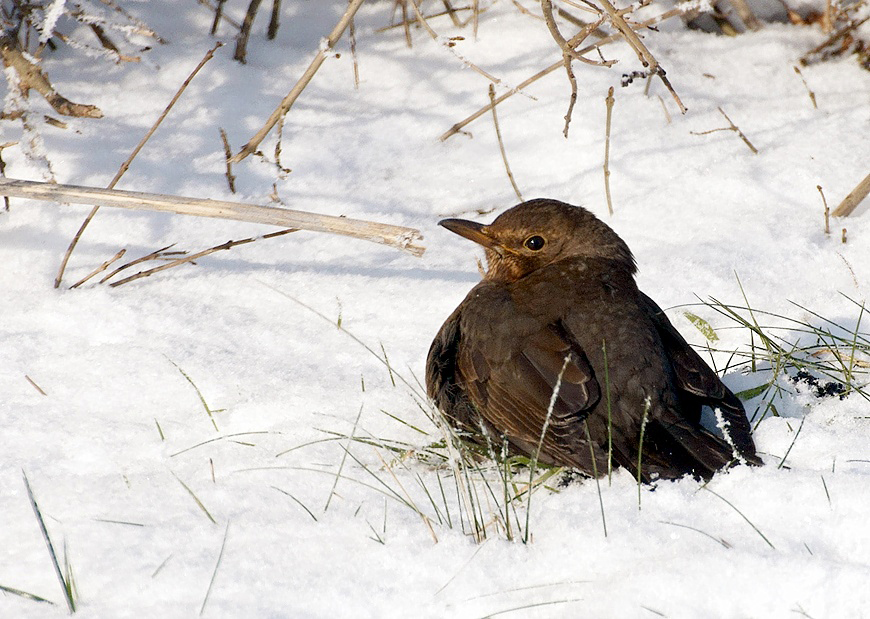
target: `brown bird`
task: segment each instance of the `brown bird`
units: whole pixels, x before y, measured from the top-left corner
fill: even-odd
[[[689,474],[703,479],[736,462],[761,465],[742,404],[679,334],[656,303],[638,289],[634,280],[636,266],[629,247],[610,227],[583,208],[548,199],[536,199],[512,207],[488,225],[460,219],[445,219],[438,224],[485,247],[488,271],[442,326],[430,349],[426,369],[427,393],[453,427],[470,439],[499,451],[505,441],[512,453],[524,454],[546,464],[570,467],[590,476],[607,473],[609,453],[613,468],[621,466],[638,475],[646,482]],[[701,426],[702,405],[712,408],[718,421],[719,433]]]

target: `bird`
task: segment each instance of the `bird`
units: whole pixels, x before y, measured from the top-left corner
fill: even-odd
[[[644,484],[687,476],[708,481],[716,472],[736,464],[761,465],[743,405],[669,321],[663,310],[635,284],[636,263],[631,250],[612,228],[587,209],[552,199],[533,199],[508,209],[487,225],[463,219],[443,219],[439,225],[484,247],[487,266],[483,277],[447,319],[432,342],[426,361],[427,393],[455,434],[496,454],[522,455],[537,463],[573,469],[585,477],[599,477],[622,466]],[[701,423],[703,406],[712,408],[717,427],[708,428]]]

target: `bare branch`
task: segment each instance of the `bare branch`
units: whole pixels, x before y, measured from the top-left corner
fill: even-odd
[[[842,202],[837,207],[832,214],[837,217],[850,215],[854,210],[870,193],[870,174],[868,174]]]
[[[13,68],[19,77],[19,84],[22,94],[26,96],[29,90],[33,89],[40,93],[48,103],[58,114],[76,117],[101,118],[103,114],[99,108],[93,105],[75,103],[65,98],[56,91],[41,68],[29,60],[23,51],[16,35],[12,34],[6,34],[0,37],[0,52],[5,66]]]
[[[183,83],[167,106],[149,130],[133,150],[129,157],[123,162],[115,176],[109,184],[107,189],[112,189],[126,172],[132,162],[168,114],[181,95],[201,68],[212,58],[214,52],[224,44],[218,41],[204,56],[200,62]],[[82,223],[67,249],[60,266],[54,284],[55,288],[59,287],[63,277],[64,272],[72,253],[88,225],[100,208],[97,204],[91,211]]]
[[[245,203],[88,187],[0,178],[0,195],[40,200],[84,204],[93,204],[137,210],[148,210],[242,221],[342,235],[393,246],[419,257],[425,249],[412,243],[422,238],[419,230],[373,222]]]
[[[364,0],[352,0],[347,9],[326,40],[322,42],[321,47],[314,59],[300,79],[270,116],[264,125],[232,159],[232,163],[238,163],[257,150],[258,146],[269,133],[277,122],[289,111],[293,104],[313,77],[344,32],[353,17]]]

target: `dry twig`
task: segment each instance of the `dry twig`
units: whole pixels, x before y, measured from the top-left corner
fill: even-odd
[[[229,188],[232,193],[235,193],[235,177],[232,172],[232,166],[231,161],[232,153],[230,145],[228,141],[227,135],[224,129],[220,127],[220,134],[224,148],[226,169],[225,175],[227,179]]]
[[[497,105],[516,93],[521,91],[536,81],[564,66],[564,60],[559,61],[545,68],[521,83],[511,90],[496,98],[495,103]],[[450,129],[440,136],[439,140],[444,141],[461,131],[466,126],[489,111],[492,105],[491,101],[463,120],[453,125]],[[684,9],[673,9],[661,15],[639,24],[633,25],[632,28],[639,29],[647,28],[668,19],[685,13]],[[597,42],[575,51],[581,55],[605,45],[622,39],[624,35],[620,32],[603,38]]]
[[[126,249],[120,249],[113,257],[106,261],[83,278],[74,284],[70,286],[70,289],[74,289],[79,287],[98,274],[104,271],[113,263],[120,259],[126,253]]]
[[[758,151],[741,130],[734,124],[721,107],[717,107],[719,111],[729,123],[729,127],[719,128],[701,132],[690,132],[694,135],[706,135],[721,131],[735,131],[748,147],[754,154],[758,154]]]
[[[521,193],[516,183],[507,160],[504,146],[500,131],[496,109],[494,102],[495,98],[495,92],[493,84],[489,84],[489,95],[490,99],[493,103],[491,107],[494,125],[497,138],[502,158],[508,177],[517,197],[520,202],[524,201]]]
[[[35,90],[41,94],[49,105],[59,114],[74,117],[100,118],[104,115],[98,107],[91,105],[74,103],[61,95],[56,91],[41,68],[29,59],[29,55],[22,48],[16,34],[3,34],[0,38],[0,55],[5,66],[14,70],[18,77],[18,86],[22,95],[26,97],[30,89]]]
[[[243,64],[246,64],[246,54],[248,41],[255,16],[261,2],[261,0],[250,0],[247,11],[239,32],[234,53],[234,59]]]
[[[415,229],[347,218],[252,204],[138,192],[115,190],[11,179],[0,179],[0,194],[37,200],[101,205],[136,210],[147,210],[242,221],[342,235],[392,246],[418,256],[422,255],[425,248],[412,244],[423,236]]]
[[[177,259],[160,266],[140,272],[110,284],[111,287],[116,287],[126,283],[152,275],[158,272],[188,263],[191,263],[200,258],[215,252],[225,250],[231,249],[236,246],[251,243],[263,239],[273,238],[279,236],[298,231],[299,230],[291,228],[255,237],[234,241],[228,241],[220,245],[192,254]],[[99,282],[102,283],[112,276],[108,276]]]
[[[455,55],[461,61],[467,66],[493,83],[499,84],[502,81],[493,76],[473,63],[469,61],[456,52],[454,48],[449,43],[444,46]],[[417,21],[421,24],[434,41],[439,42],[439,36],[430,26],[427,21],[421,13],[417,4],[417,0],[409,0],[414,10],[417,17]]]
[[[818,109],[815,93],[810,89],[808,84],[798,66],[794,66],[794,71],[800,78],[807,91],[812,103],[814,108]]]
[[[231,159],[232,163],[238,163],[254,152],[262,141],[269,133],[278,121],[289,111],[293,104],[313,77],[342,35],[364,0],[351,0],[347,9],[330,34],[320,47],[319,51],[300,79],[270,116],[264,125],[235,156]]]
[[[111,191],[126,172],[133,160],[166,117],[181,95],[199,71],[212,57],[214,52],[224,44],[219,42],[209,50],[183,83],[167,106],[149,130],[135,147],[129,157],[123,162],[115,176],[107,187]],[[82,223],[79,229],[73,238],[63,258],[54,283],[55,288],[59,288],[66,267],[73,251],[90,222],[99,210],[99,205],[96,205]]]
[[[817,189],[819,192],[823,201],[824,209],[824,224],[825,222],[824,231],[827,236],[830,234],[830,211],[821,185],[817,185]]]
[[[850,215],[854,210],[870,193],[870,173],[852,190],[837,207],[832,214],[838,217]]]
[[[615,90],[611,85],[606,98],[606,134],[604,167],[604,180],[606,196],[609,214],[613,215],[612,201],[610,187],[610,175],[609,164],[610,142],[612,111],[615,100],[613,96]]]

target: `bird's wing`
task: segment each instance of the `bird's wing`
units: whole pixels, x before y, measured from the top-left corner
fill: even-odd
[[[588,411],[597,403],[601,395],[599,384],[583,351],[557,323],[544,326],[518,341],[514,338],[463,339],[458,358],[461,382],[480,414],[491,427],[525,453],[538,456],[542,462],[574,466],[593,473],[592,459],[585,440],[584,422]],[[602,457],[596,457],[596,465],[605,465]],[[546,423],[547,431],[542,440],[542,433]]]
[[[671,362],[674,372],[677,386],[683,399],[695,403],[699,416],[701,404],[707,405],[720,414],[727,431],[729,442],[749,464],[760,464],[752,437],[752,430],[741,402],[722,382],[718,376],[703,360],[672,325],[661,308],[651,299],[641,292],[640,297],[642,303],[658,331],[667,355]],[[691,422],[698,423],[697,418]]]
[[[426,375],[427,395],[457,430],[472,436],[480,430],[476,410],[464,390],[458,383],[458,352],[460,340],[460,305],[445,322],[434,339],[428,354],[426,366]]]

